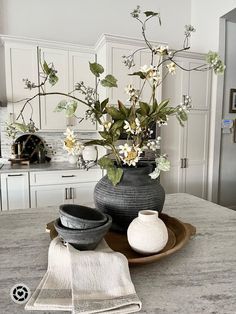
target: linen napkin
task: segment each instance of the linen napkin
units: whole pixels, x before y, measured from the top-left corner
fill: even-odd
[[[103,239],[94,251],[78,251],[69,244],[65,246],[57,236],[50,244],[48,256],[48,269],[42,280],[25,307],[26,310],[42,310],[46,311],[51,310],[71,311],[73,314],[86,313],[129,313],[138,312],[141,308],[141,302],[137,296],[133,285],[130,276],[127,259],[120,253],[111,250]]]

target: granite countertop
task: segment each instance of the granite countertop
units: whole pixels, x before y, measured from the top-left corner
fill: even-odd
[[[164,207],[164,212],[191,224],[197,228],[197,234],[181,250],[152,264],[139,266],[131,268],[131,276],[138,295],[143,303],[143,307],[140,313],[153,314],[236,314],[236,247],[235,243],[236,235],[236,212],[187,194],[173,194],[167,195]],[[49,236],[45,231],[46,223],[58,217],[58,207],[21,210],[0,213],[0,313],[20,314],[26,313],[23,306],[13,303],[8,293],[14,284],[24,282],[33,292],[46,272],[48,247],[50,242]],[[38,311],[28,312],[33,314],[42,313]],[[46,313],[57,313],[55,312],[43,312]]]
[[[41,163],[39,164],[35,163],[28,165],[17,165],[17,164],[12,166],[9,164],[4,164],[0,170],[0,174],[2,173],[15,172],[20,172],[39,171],[47,171],[66,170],[85,170],[79,168],[75,165],[71,164],[68,162],[48,162],[46,163]],[[100,169],[100,167],[96,165],[91,168],[95,169]]]

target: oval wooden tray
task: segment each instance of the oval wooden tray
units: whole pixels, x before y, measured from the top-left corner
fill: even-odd
[[[180,249],[187,243],[191,236],[196,235],[196,228],[190,224],[181,222],[181,221],[175,218],[162,213],[160,217],[166,225],[168,229],[168,241],[164,249],[156,254],[148,255],[142,255],[132,250],[128,242],[126,234],[121,234],[110,231],[105,237],[105,239],[108,244],[114,251],[118,251],[126,256],[130,265],[135,265],[151,263],[156,261],[162,258],[172,254]],[[58,235],[54,227],[54,222],[49,222],[47,226],[46,230],[50,232],[51,240]]]

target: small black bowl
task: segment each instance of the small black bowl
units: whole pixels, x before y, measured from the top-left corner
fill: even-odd
[[[59,213],[62,225],[68,228],[75,229],[85,229],[97,227],[103,225],[107,220],[107,218],[105,214],[93,208],[88,207],[80,205],[70,204],[63,204],[65,205],[60,205],[59,209]]]
[[[106,214],[107,221],[102,225],[94,228],[84,229],[71,229],[66,227],[61,224],[60,218],[54,221],[54,225],[60,237],[65,241],[69,243],[76,248],[80,250],[91,250],[95,249],[98,244],[102,239],[108,231],[111,226],[112,222],[112,218],[108,215]]]

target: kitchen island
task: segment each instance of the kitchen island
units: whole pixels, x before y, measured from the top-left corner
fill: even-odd
[[[163,212],[180,219],[184,222],[190,223],[196,227],[197,233],[181,250],[152,264],[139,266],[131,268],[131,276],[137,293],[143,304],[142,313],[171,314],[175,313],[188,314],[236,314],[236,212],[187,194],[169,194],[166,198]],[[15,304],[10,297],[10,290],[16,283],[25,283],[33,292],[46,271],[47,265],[47,254],[50,241],[49,236],[45,231],[46,223],[58,217],[58,208],[54,207],[35,209],[28,209],[4,212],[0,214],[0,313],[18,314],[26,312],[23,305]],[[31,313],[47,313],[45,312],[35,311]]]

